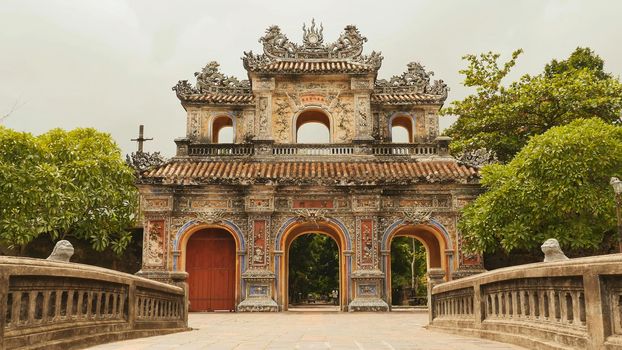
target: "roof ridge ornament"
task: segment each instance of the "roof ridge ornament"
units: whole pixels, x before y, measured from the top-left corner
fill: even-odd
[[[388,80],[384,79],[380,79],[376,81],[376,93],[406,93],[427,94],[439,96],[439,101],[444,101],[447,97],[449,89],[443,80],[436,80],[430,85],[431,76],[435,73],[432,71],[426,71],[423,65],[417,62],[410,62],[407,66],[407,71],[399,75],[395,75]]]
[[[311,26],[308,30],[306,27],[306,24],[303,23],[303,43],[305,47],[313,48],[322,46],[323,42],[323,26],[320,22],[319,29],[316,29],[315,25],[315,21],[316,20],[312,19]]]
[[[354,25],[347,25],[343,32],[335,42],[326,44],[323,35],[323,24],[317,26],[313,18],[310,27],[303,23],[303,44],[292,43],[277,25],[270,26],[259,40],[263,47],[263,54],[255,54],[251,51],[245,52],[243,57],[244,67],[249,70],[257,70],[258,68],[277,61],[290,60],[345,60],[367,65],[376,70],[380,67],[383,58],[379,52],[372,52],[369,56],[362,55],[363,45],[367,40]]]

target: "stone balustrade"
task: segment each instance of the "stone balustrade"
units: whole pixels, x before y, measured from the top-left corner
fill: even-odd
[[[17,349],[78,349],[101,343],[132,338],[165,334],[187,330],[187,301],[185,284],[182,276],[176,287],[127,274],[87,265],[17,257],[0,257],[0,316],[0,350]]]
[[[330,144],[268,144],[266,153],[266,144],[257,145],[249,144],[196,144],[184,145],[187,149],[188,156],[220,157],[244,157],[256,155],[283,156],[287,157],[296,156],[334,156],[369,155],[380,157],[392,156],[415,157],[426,157],[435,156],[440,154],[437,143],[413,144],[384,143],[372,144],[340,144],[332,143]],[[186,155],[182,153],[180,155]]]
[[[482,337],[515,344],[534,349],[622,349],[622,253],[603,256],[582,258],[556,262],[531,264],[496,270],[434,286],[432,291],[431,316],[430,328],[467,335]]]

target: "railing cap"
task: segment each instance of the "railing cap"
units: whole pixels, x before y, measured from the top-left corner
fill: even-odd
[[[605,275],[622,275],[622,253],[578,258],[554,262],[541,262],[515,266],[498,269],[440,284],[433,288],[432,294],[436,294],[458,289],[472,287],[477,284],[488,284],[507,280],[525,278],[543,278],[552,277],[583,276],[584,274]]]

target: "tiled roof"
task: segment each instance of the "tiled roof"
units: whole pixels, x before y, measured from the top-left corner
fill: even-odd
[[[254,103],[254,96],[250,94],[246,95],[234,94],[226,94],[222,93],[218,94],[210,93],[200,94],[186,95],[181,97],[182,101],[190,103],[226,104],[231,105],[249,105]],[[439,96],[427,94],[371,94],[372,103],[393,105],[406,104],[415,104],[440,103]]]
[[[167,183],[187,184],[200,183],[224,183],[302,182],[343,184],[356,183],[370,184],[432,182],[446,181],[464,183],[479,177],[478,169],[460,164],[453,160],[442,160],[410,162],[406,161],[383,162],[377,161],[363,162],[299,161],[276,161],[266,162],[237,160],[227,161],[212,161],[181,159],[175,159],[157,168],[143,174],[143,180]]]
[[[205,94],[196,94],[183,96],[181,99],[186,102],[195,102],[217,104],[231,104],[235,105],[246,104],[254,104],[254,96],[251,94],[246,95],[234,94],[219,94],[207,93]]]
[[[435,103],[442,103],[441,96],[426,94],[372,94],[371,98],[373,103],[382,104],[390,104],[394,105],[401,104],[412,104]]]
[[[336,73],[365,73],[375,71],[378,69],[372,65],[349,61],[336,61],[332,60],[328,61],[308,61],[300,60],[298,61],[279,61],[267,63],[261,66],[249,68],[250,70],[255,72],[290,73],[306,73],[313,74]]]

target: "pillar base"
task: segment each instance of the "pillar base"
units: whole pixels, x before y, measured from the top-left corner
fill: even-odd
[[[348,306],[348,312],[384,312],[389,311],[389,307],[387,303],[383,300],[379,298],[356,298],[352,300]]]
[[[348,306],[348,312],[382,312],[389,311],[389,306],[381,297],[380,291],[384,277],[384,273],[377,269],[372,269],[370,270],[358,270],[352,273],[351,277],[355,288],[355,296]]]
[[[278,306],[275,301],[268,297],[263,298],[261,297],[248,297],[238,305],[237,310],[240,312],[278,312]]]
[[[237,311],[242,312],[278,312],[278,304],[271,298],[272,292],[271,292],[275,277],[274,273],[267,270],[259,269],[251,269],[243,273],[242,277],[245,281],[247,286],[246,291],[246,298],[237,307]]]

